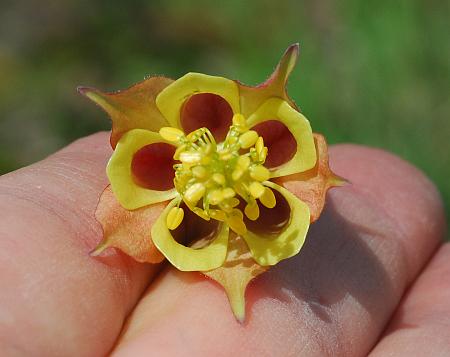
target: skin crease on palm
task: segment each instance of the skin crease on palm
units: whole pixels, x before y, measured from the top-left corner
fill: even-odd
[[[43,161],[0,177],[1,212],[0,225],[0,349],[2,356],[101,356],[111,353],[116,356],[363,356],[450,356],[450,245],[441,243],[446,229],[441,200],[432,183],[419,171],[398,158],[382,151],[353,145],[339,145],[331,148],[330,157],[332,169],[352,183],[329,192],[325,211],[319,220],[311,226],[307,241],[300,254],[277,265],[251,283],[247,292],[247,318],[243,326],[235,321],[222,288],[197,273],[182,273],[167,265],[155,266],[138,263],[111,248],[100,257],[92,258],[88,253],[101,239],[101,229],[94,216],[97,200],[106,183],[105,166],[111,153],[107,133],[100,133],[77,141]],[[288,188],[295,192],[295,183]],[[160,210],[155,208],[155,219]]]

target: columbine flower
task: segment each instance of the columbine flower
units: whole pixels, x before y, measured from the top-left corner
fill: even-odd
[[[286,52],[272,76],[260,86],[250,87],[228,79],[196,73],[190,73],[175,81],[162,77],[153,77],[123,92],[109,94],[83,87],[80,91],[105,109],[113,119],[111,142],[114,152],[107,166],[107,174],[111,184],[101,197],[96,216],[103,226],[105,238],[93,253],[98,254],[109,246],[118,247],[138,260],[154,263],[161,260],[160,252],[177,268],[184,271],[200,271],[221,283],[227,291],[236,316],[242,320],[244,316],[244,293],[247,282],[271,266],[298,253],[304,242],[310,222],[318,218],[323,207],[326,189],[342,182],[329,171],[325,142],[322,137],[313,135],[309,122],[297,109],[285,92],[287,79],[295,64],[299,46],[293,45]],[[292,193],[287,189],[293,182],[299,182]],[[160,216],[155,220],[156,210]]]

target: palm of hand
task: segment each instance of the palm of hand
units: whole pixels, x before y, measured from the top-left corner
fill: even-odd
[[[419,172],[399,159],[380,151],[349,145],[336,146],[331,152],[331,162],[335,172],[349,179],[353,184],[330,193],[324,216],[311,227],[307,242],[299,255],[282,263],[254,281],[247,291],[248,321],[242,326],[235,321],[222,290],[196,273],[181,273],[168,266],[142,265],[117,252],[95,259],[86,254],[100,239],[101,231],[93,216],[99,194],[106,185],[104,167],[110,153],[105,134],[99,134],[78,141],[42,162],[4,176],[0,180],[2,215],[0,222],[0,269],[2,288],[0,299],[0,347],[4,355],[97,356],[113,351],[114,355],[174,355],[325,356],[362,356],[372,351],[372,355],[443,355],[450,353],[450,337],[447,320],[441,318],[450,311],[447,303],[450,285],[444,278],[450,270],[450,246],[439,246],[445,230],[445,221],[439,197],[431,183]]]

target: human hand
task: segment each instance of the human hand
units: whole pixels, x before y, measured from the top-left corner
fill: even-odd
[[[106,184],[105,165],[111,153],[105,132],[77,141],[43,161],[0,178],[1,213],[0,228],[0,348],[3,356],[101,356],[111,352],[117,356],[231,356],[365,356],[372,350],[371,356],[450,355],[449,303],[450,245],[440,243],[445,233],[445,219],[440,199],[434,187],[419,171],[397,158],[381,151],[353,145],[340,145],[330,149],[332,171],[352,181],[350,185],[330,191],[325,210],[319,221],[313,224],[300,254],[277,265],[251,283],[247,291],[247,321],[242,325],[235,320],[222,289],[199,273],[182,273],[167,265],[157,266],[137,263],[118,251],[108,250],[100,257],[90,257],[88,253],[100,241],[102,232],[94,217],[98,197]]]

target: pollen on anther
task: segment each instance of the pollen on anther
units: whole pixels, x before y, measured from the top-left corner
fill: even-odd
[[[258,138],[258,133],[255,131],[251,130],[242,134],[239,138],[239,142],[241,146],[243,149],[247,149],[254,145],[257,142]]]
[[[166,219],[166,223],[169,230],[173,230],[177,228],[181,223],[183,220],[184,216],[184,212],[183,208],[177,207],[173,207],[169,212]]]
[[[259,156],[262,151],[264,147],[264,140],[262,136],[260,136],[257,140],[255,146],[256,150]]]
[[[186,149],[186,145],[182,145],[178,147],[175,152],[173,157],[175,160],[179,160],[180,158],[181,153]]]
[[[219,173],[214,173],[212,177],[213,181],[219,185],[224,185],[226,182],[226,180],[224,175]]]
[[[266,187],[265,188],[264,193],[259,198],[260,202],[266,207],[269,208],[273,208],[276,204],[276,200],[275,196],[273,192],[270,188]]]
[[[217,144],[207,128],[200,128],[182,137],[178,136],[181,132],[174,128],[164,128],[161,133],[168,139],[174,140],[178,137],[178,147],[175,156],[182,162],[174,166],[175,172],[175,187],[190,210],[205,220],[214,219],[227,222],[233,230],[239,234],[246,232],[246,227],[243,221],[244,214],[251,220],[256,220],[260,215],[260,208],[257,202],[257,198],[265,207],[273,207],[276,202],[272,191],[261,183],[270,179],[270,172],[263,165],[267,150],[262,139],[257,132],[246,128],[245,118],[241,115],[236,115],[233,119],[233,124],[224,142]],[[169,223],[174,227],[177,217],[174,210]],[[247,201],[245,208],[239,208],[240,203]]]
[[[259,182],[255,181],[250,184],[249,189],[250,194],[256,199],[261,197],[265,191],[265,187]]]
[[[246,216],[251,220],[256,220],[259,216],[260,213],[258,203],[257,205],[256,201],[250,201],[246,206],[244,210]]]
[[[245,170],[249,167],[250,163],[250,158],[247,156],[243,156],[245,155],[241,156],[240,156],[237,161],[237,165],[243,170]]]
[[[238,181],[242,176],[244,174],[244,170],[239,167],[237,167],[233,170],[232,174],[232,178],[234,181]]]
[[[224,211],[220,210],[211,209],[210,212],[210,216],[214,219],[221,221],[225,221],[226,219],[226,215]]]
[[[194,184],[188,188],[184,194],[184,199],[193,205],[196,205],[199,200],[204,196],[206,190],[205,186],[201,183],[196,183]]]
[[[192,210],[193,212],[205,220],[209,221],[210,220],[210,216],[202,209],[198,207],[194,207]]]
[[[180,161],[184,162],[182,163],[192,164],[196,164],[200,162],[202,158],[201,154],[199,152],[185,151],[180,154]]]
[[[218,189],[214,189],[216,190],[211,191],[208,196],[209,202],[210,204],[215,205],[219,204],[220,203],[224,200],[224,196],[223,195],[222,190]]]
[[[268,180],[270,176],[270,174],[269,170],[265,167],[261,165],[257,165],[253,167],[252,167],[250,171],[250,176],[254,179],[261,182],[264,181]]]
[[[246,234],[247,233],[247,229],[245,224],[243,221],[243,215],[241,211],[237,209],[233,209],[231,213],[229,214],[227,218],[227,222],[232,230],[236,232],[237,234],[242,235]]]
[[[192,168],[192,173],[194,176],[195,177],[199,179],[203,179],[206,178],[207,174],[207,171],[205,167],[203,166],[196,166]]]
[[[236,194],[236,193],[232,188],[228,187],[224,189],[223,189],[222,193],[224,198],[227,199],[234,197]]]

